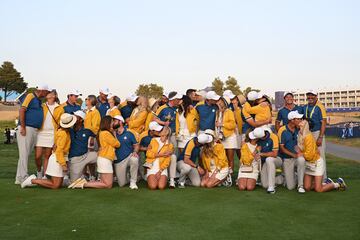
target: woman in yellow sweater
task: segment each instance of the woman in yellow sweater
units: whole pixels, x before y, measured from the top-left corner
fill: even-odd
[[[152,190],[158,189],[162,190],[166,188],[167,183],[168,173],[167,168],[169,167],[171,158],[174,152],[174,146],[170,143],[171,129],[168,127],[164,127],[160,134],[160,137],[153,138],[150,143],[147,150],[146,155],[146,162],[143,166],[148,168],[147,172],[147,176],[148,188]]]
[[[238,176],[238,186],[239,190],[246,190],[251,191],[255,189],[256,183],[260,170],[261,162],[260,164],[261,159],[259,153],[259,149],[257,145],[257,141],[261,138],[265,136],[265,134],[262,128],[255,128],[254,130],[246,135],[246,139],[244,143],[241,148],[241,153],[240,166]]]
[[[84,127],[90,130],[96,135],[98,134],[100,127],[101,116],[98,110],[96,109],[97,99],[95,95],[89,95],[86,99],[86,108],[87,106],[86,115],[84,121]]]
[[[107,110],[106,115],[108,115],[114,118],[116,116],[121,116],[120,109],[119,111],[120,98],[118,96],[112,95],[110,95],[107,97],[109,105],[110,108]]]
[[[304,180],[304,187],[306,191],[310,191],[313,189],[317,192],[326,192],[335,189],[345,190],[346,186],[345,182],[342,178],[338,178],[336,182],[333,181],[329,178],[327,179],[325,184],[323,184],[323,177],[325,169],[324,165],[324,161],[321,157],[318,150],[315,139],[309,129],[308,121],[304,120],[298,124],[299,131],[298,138],[298,144],[299,152],[302,154],[306,161],[305,165],[306,164]]]
[[[34,175],[29,176],[21,185],[22,189],[23,188],[34,185],[38,185],[46,188],[57,189],[62,186],[63,179],[66,174],[68,170],[67,163],[71,140],[69,130],[72,126],[73,127],[77,120],[76,116],[67,113],[63,113],[60,118],[60,127],[57,131],[55,135],[55,146],[52,155],[50,156],[46,172],[46,175],[51,176],[51,179],[36,179],[36,176]]]
[[[237,127],[234,113],[228,106],[228,104],[225,98],[221,98],[217,103],[219,108],[217,115],[216,122],[216,135],[221,141],[226,151],[227,158],[229,163],[230,171],[232,174],[234,166],[234,156],[235,152],[238,147],[238,140],[236,132]]]
[[[148,101],[146,97],[140,96],[136,101],[136,103],[137,107],[133,110],[129,119],[128,124],[129,129],[134,131],[140,134],[145,130],[145,124],[148,114]]]
[[[213,140],[209,143],[205,144],[202,148],[201,153],[201,157],[202,165],[205,170],[205,173],[202,179],[201,184],[202,187],[211,188],[215,187],[225,181],[229,173],[229,168],[228,161],[223,144],[221,143],[214,143],[214,140],[212,136],[210,136]]]
[[[88,182],[84,179],[78,179],[73,182],[69,187],[70,188],[105,188],[109,189],[112,188],[113,182],[113,162],[115,158],[115,148],[120,148],[120,143],[116,137],[116,133],[113,127],[113,118],[110,116],[106,116],[102,118],[100,125],[99,140],[99,149],[97,161],[97,170],[100,175],[100,181],[92,181]]]

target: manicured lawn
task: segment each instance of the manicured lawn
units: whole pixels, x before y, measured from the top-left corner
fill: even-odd
[[[11,146],[0,144],[0,239],[312,239],[359,239],[360,229],[360,164],[355,162],[328,156],[329,177],[344,176],[349,186],[348,191],[317,194],[312,192],[301,195],[294,191],[288,191],[279,186],[275,195],[269,195],[259,187],[253,192],[240,192],[234,187],[230,188],[202,189],[192,188],[158,191],[148,191],[142,182],[138,191],[132,191],[127,188],[120,189],[116,187],[110,190],[50,190],[38,188],[22,189],[14,184],[17,156],[16,144]],[[34,173],[34,162],[32,157],[30,168]]]
[[[328,141],[338,144],[347,146],[360,148],[360,138],[356,138],[342,139],[338,137],[327,136],[326,139]]]

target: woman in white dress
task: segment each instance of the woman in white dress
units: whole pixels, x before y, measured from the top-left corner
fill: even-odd
[[[186,144],[192,139],[197,136],[197,132],[198,116],[195,109],[192,105],[192,103],[191,99],[187,96],[183,96],[183,103],[181,104],[177,114],[176,125],[176,134],[178,146],[179,153],[181,153],[183,150]]]
[[[51,156],[54,143],[55,133],[59,126],[59,122],[61,113],[61,109],[59,103],[59,101],[56,90],[52,90],[46,97],[47,101],[42,104],[44,114],[44,118],[42,128],[39,130],[35,150],[35,158],[37,169],[37,178],[42,178],[44,173],[45,173],[47,168],[49,157]],[[44,160],[42,163],[42,159]]]

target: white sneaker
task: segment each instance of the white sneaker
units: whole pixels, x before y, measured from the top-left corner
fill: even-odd
[[[16,185],[21,185],[21,183],[17,178],[14,183]]]
[[[185,182],[179,182],[178,184],[178,188],[184,189],[185,187]]]
[[[306,192],[304,188],[301,186],[299,186],[298,189],[298,193],[301,193],[302,194]]]
[[[274,187],[270,187],[267,189],[267,193],[271,194],[275,194],[276,192]]]
[[[65,175],[63,179],[63,181],[62,186],[67,187],[70,185],[70,180],[68,175]]]
[[[30,186],[34,186],[31,181],[37,178],[36,177],[33,173],[32,175],[31,175],[27,178],[21,183],[21,188],[29,187]]]
[[[37,175],[37,179],[42,179],[43,175],[44,174],[40,171],[41,172],[37,172],[36,177]]]
[[[176,186],[175,187],[175,183],[174,179],[171,179],[169,185],[170,188],[174,189]]]
[[[136,183],[130,183],[130,186],[129,186],[131,190],[137,190],[138,189],[138,185],[137,187]]]

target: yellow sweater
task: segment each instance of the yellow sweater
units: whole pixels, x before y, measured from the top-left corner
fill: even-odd
[[[64,157],[66,155],[68,155],[70,147],[71,141],[70,133],[69,132],[64,130],[65,129],[60,129],[56,132],[55,137],[55,143],[56,147],[55,154],[57,162],[62,166],[64,166],[66,165],[66,161]]]
[[[55,107],[53,114],[52,121],[54,128],[55,134],[58,129],[62,110],[63,108],[59,105]],[[46,119],[47,114],[52,114],[48,112],[50,111],[49,110],[45,103],[42,104],[44,121],[43,122],[42,127],[43,129],[45,119]],[[55,121],[54,119],[55,117]]]
[[[255,116],[255,121],[264,121],[270,119],[272,115],[271,116],[271,111],[269,106],[268,106],[259,105],[252,107],[248,109],[248,113],[250,114],[254,114]]]
[[[138,133],[138,134],[142,133],[145,129],[145,123],[148,115],[148,111],[145,109],[141,110],[137,112],[136,109],[132,112],[132,113],[129,119],[128,127]]]
[[[115,159],[115,148],[119,148],[120,147],[120,143],[115,136],[108,131],[100,131],[99,136],[100,147],[99,149],[98,156],[105,158],[112,161]]]
[[[84,127],[90,130],[96,135],[98,134],[100,127],[101,116],[98,110],[94,107],[93,108],[87,111],[86,114],[84,121]]]
[[[145,128],[143,132],[148,131],[149,129],[149,125],[152,120],[153,120],[154,116],[156,116],[154,112],[150,111],[151,112],[148,112],[145,123]]]
[[[255,158],[254,159],[253,151],[252,153],[249,147],[247,144],[243,144],[241,148],[241,156],[240,163],[244,164],[242,165],[250,166]]]
[[[242,134],[242,130],[243,122],[241,115],[241,110],[240,108],[236,108],[234,111],[235,120],[236,122],[239,134]]]
[[[223,131],[224,137],[228,137],[232,135],[234,132],[236,128],[236,123],[234,114],[232,110],[231,109],[227,109],[224,111],[223,120]]]
[[[313,163],[320,159],[320,155],[317,147],[315,139],[311,133],[307,134],[304,139],[304,144],[303,155],[306,161],[312,162]]]
[[[214,159],[216,168],[219,170],[226,168],[228,168],[228,160],[226,155],[225,150],[222,144],[220,143],[216,143],[213,148],[214,154],[215,155],[213,158]],[[203,166],[207,171],[211,171],[210,164],[212,158],[204,155],[206,154],[202,154],[201,157],[203,165]]]
[[[113,118],[116,116],[121,116],[121,114],[120,110],[116,107],[112,108],[114,109],[110,109],[107,115],[111,116]]]
[[[146,153],[146,162],[151,163],[152,163],[156,160],[155,155],[159,153],[162,153],[170,151],[173,152],[174,150],[174,148],[172,144],[170,143],[164,144],[162,148],[160,150],[159,147],[159,138],[153,138],[150,143],[148,147],[148,149]],[[170,156],[168,157],[160,157],[159,160],[159,164],[160,170],[164,170],[165,169],[169,166],[171,157]]]
[[[190,134],[197,132],[199,121],[199,116],[195,108],[192,108],[189,112],[186,117],[186,121],[188,129]],[[176,114],[176,135],[180,134],[179,133],[180,127],[180,123],[179,118],[180,116],[178,112]]]

